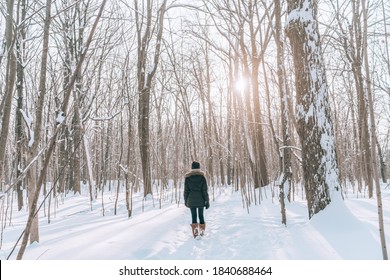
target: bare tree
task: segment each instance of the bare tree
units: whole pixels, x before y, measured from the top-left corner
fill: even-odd
[[[360,1],[356,0],[351,0],[350,2],[352,10],[351,24],[346,27],[343,26],[342,18],[342,14],[340,13],[341,7],[337,0],[335,3],[331,2],[335,11],[337,11],[336,16],[341,43],[347,59],[351,67],[355,83],[357,99],[357,121],[358,143],[359,168],[361,175],[356,176],[362,176],[364,181],[368,186],[369,197],[373,197],[373,172],[371,164],[370,139],[368,119],[367,96],[364,88],[363,65],[362,51],[363,47],[362,34],[362,27],[360,17]]]
[[[259,68],[269,41],[270,26],[266,25],[265,35],[260,32],[266,16],[261,16],[260,4],[255,1],[236,1],[232,2],[226,1],[222,2],[216,1],[204,1],[205,6],[218,32],[228,43],[231,51],[235,52],[240,61],[240,67],[241,75],[237,74],[236,79],[244,79],[247,85],[244,89],[245,93],[243,95],[246,109],[245,114],[246,123],[244,121],[245,128],[248,132],[248,152],[250,165],[253,176],[253,181],[255,188],[264,186],[269,183],[269,177],[267,167],[261,107],[262,103],[259,90]],[[221,48],[214,44],[214,47],[221,53]]]
[[[367,87],[368,104],[370,116],[370,122],[371,126],[370,130],[371,136],[371,155],[372,163],[373,177],[375,184],[375,188],[377,201],[378,213],[378,218],[379,228],[383,259],[388,260],[387,248],[386,244],[384,223],[383,218],[383,209],[381,191],[379,176],[378,171],[377,159],[376,148],[376,130],[374,110],[373,101],[373,95],[372,90],[370,70],[368,54],[368,41],[367,37],[368,27],[368,18],[367,13],[368,8],[365,0],[361,0],[362,7],[363,21],[363,57],[366,75],[365,74]]]
[[[25,80],[24,67],[25,55],[26,43],[25,43],[27,27],[25,23],[27,6],[26,0],[22,0],[20,4],[20,15],[18,18],[19,32],[20,36],[17,37],[18,39],[16,43],[17,53],[17,81],[16,85],[17,97],[17,110],[15,114],[15,130],[16,152],[15,164],[16,176],[17,178],[22,175],[21,172],[23,165],[23,151],[24,143],[26,138],[23,132],[23,115],[22,115],[24,95],[24,84]],[[16,184],[16,189],[18,200],[18,210],[20,211],[24,205],[23,198],[23,193],[22,188],[23,184],[23,180],[19,180]]]
[[[62,124],[59,117],[63,116],[63,113],[67,111],[72,90],[84,60],[87,52],[91,43],[93,35],[96,29],[98,23],[102,15],[107,0],[103,0],[91,30],[84,49],[79,61],[78,62],[70,80],[70,85],[65,95],[62,107],[62,111],[58,113],[57,118],[59,124],[56,128],[49,142],[47,150],[45,154],[45,158],[42,169],[40,173],[36,184],[35,191],[33,195],[32,204],[30,205],[30,209],[27,222],[25,229],[23,233],[23,238],[22,243],[17,256],[17,259],[22,259],[26,248],[28,239],[31,231],[33,221],[38,209],[37,205],[41,187],[45,178],[49,163],[54,149],[58,134],[60,125]]]
[[[34,128],[34,132],[33,137],[29,143],[29,160],[33,159],[36,155],[39,147],[42,136],[43,120],[44,107],[45,103],[46,89],[46,79],[48,58],[49,44],[49,36],[51,20],[51,7],[52,1],[50,0],[46,1],[45,11],[44,26],[43,31],[42,52],[39,83],[38,96],[36,107]],[[34,194],[36,191],[36,175],[33,168],[28,171],[28,177],[27,186],[30,211],[34,212],[35,211],[32,207],[33,203]],[[30,233],[30,243],[39,242],[38,216],[36,214],[33,219],[32,226]]]
[[[167,0],[163,0],[158,9],[156,18],[153,14],[154,0],[148,0],[146,2],[146,7],[141,8],[145,3],[139,4],[137,0],[134,1],[135,7],[135,14],[137,29],[137,34],[138,50],[137,77],[139,97],[139,104],[138,108],[139,120],[138,126],[139,134],[139,141],[141,157],[142,168],[144,188],[144,197],[152,193],[152,188],[150,164],[150,130],[149,126],[150,110],[150,93],[154,76],[156,72],[159,61],[164,25],[164,17],[166,10]],[[151,47],[151,39],[155,39],[154,53],[152,58],[149,57],[149,51]]]
[[[16,76],[17,64],[15,52],[14,48],[15,46],[16,34],[14,30],[15,28],[13,23],[14,21],[13,14],[14,16],[14,0],[8,0],[7,3],[6,28],[5,33],[7,59],[5,84],[3,101],[1,99],[2,107],[2,115],[1,113],[2,118],[0,136],[0,189],[2,189],[3,176],[6,150],[8,139],[10,120],[12,108],[12,99]]]
[[[281,206],[282,219],[282,223],[286,224],[286,214],[284,198],[285,198],[285,189],[290,190],[291,186],[292,177],[291,146],[289,119],[289,107],[288,102],[289,96],[288,92],[287,77],[284,60],[284,48],[282,32],[281,18],[282,16],[280,0],[274,0],[275,26],[274,31],[274,35],[277,51],[277,69],[279,92],[281,108],[281,124],[283,144],[282,151],[283,155],[282,172],[283,175],[280,184],[280,196],[279,198]]]

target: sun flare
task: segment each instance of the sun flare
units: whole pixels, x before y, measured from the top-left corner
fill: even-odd
[[[247,83],[245,79],[241,77],[242,78],[240,78],[235,82],[234,86],[236,90],[240,92],[244,92],[247,86]]]

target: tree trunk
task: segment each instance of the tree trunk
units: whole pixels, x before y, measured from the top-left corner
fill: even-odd
[[[265,142],[264,144],[263,122],[261,114],[260,103],[259,83],[258,79],[259,73],[259,63],[261,62],[254,59],[252,61],[252,84],[253,82],[252,96],[254,107],[254,126],[254,142],[256,155],[255,162],[256,167],[255,168],[257,174],[255,180],[255,188],[264,186],[268,185],[269,181],[266,161]]]
[[[286,33],[290,40],[294,60],[297,103],[298,132],[302,146],[302,161],[309,218],[325,208],[331,202],[330,190],[339,190],[340,188],[332,123],[330,116],[330,107],[328,101],[328,91],[324,66],[321,53],[320,36],[316,16],[316,2],[309,0],[288,0],[288,22],[286,26]]]
[[[129,219],[132,215],[132,205],[133,207],[132,198],[132,194],[134,186],[131,183],[131,178],[132,176],[130,172],[131,164],[132,150],[132,146],[130,142],[133,136],[132,133],[132,129],[131,120],[129,121],[128,134],[129,144],[127,152],[127,157],[126,161],[127,163],[127,167],[125,176],[126,180],[126,208],[128,213],[128,217]],[[129,113],[129,117],[131,116]]]
[[[343,30],[341,19],[338,17],[338,24],[343,35],[342,40],[343,47],[347,58],[351,65],[357,94],[357,105],[358,109],[357,114],[358,148],[358,157],[359,173],[360,175],[368,186],[369,197],[373,197],[373,172],[371,164],[370,139],[368,123],[367,96],[364,87],[364,81],[362,65],[362,50],[363,46],[362,37],[362,30],[360,19],[360,5],[359,0],[351,0],[352,8],[352,23],[348,31]],[[359,185],[361,185],[361,178],[358,178]],[[361,187],[359,187],[359,191],[361,191]]]
[[[233,101],[234,87],[233,68],[233,64],[231,48],[229,48],[229,61],[228,84],[228,93],[227,91],[228,96],[226,105],[227,107],[227,133],[226,137],[227,145],[227,166],[226,170],[227,178],[227,185],[232,185],[234,180],[233,153],[233,144],[232,146],[233,130],[232,132],[233,122],[232,120],[233,116],[233,108],[234,104]]]
[[[257,45],[258,41],[256,34],[261,27],[259,26],[255,26],[254,17],[256,11],[256,5],[253,5],[252,1],[248,1],[247,6],[249,20],[248,18],[250,42],[250,53],[247,53],[247,47],[245,44],[244,29],[240,31],[240,46],[242,55],[244,71],[244,75],[251,83],[251,88],[248,82],[247,88],[247,92],[245,100],[246,104],[246,108],[251,129],[253,152],[254,157],[251,165],[252,165],[254,179],[254,188],[262,187],[268,184],[269,182],[264,141],[263,124],[261,113],[261,103],[259,89],[259,71],[260,63],[263,58],[263,52],[259,53]],[[263,41],[262,46],[263,51],[267,48]],[[264,41],[268,41],[266,37]],[[244,22],[242,27],[244,28]]]
[[[81,154],[80,152],[82,147],[81,143],[82,139],[81,130],[80,107],[79,98],[76,93],[75,99],[76,99],[74,107],[74,113],[72,122],[73,138],[72,136],[73,142],[73,156],[72,160],[73,162],[72,166],[73,174],[72,178],[73,180],[72,188],[74,193],[78,193],[81,194],[81,165],[80,160]]]
[[[367,40],[368,24],[366,2],[365,0],[361,0],[362,5],[363,17],[363,55],[366,74],[367,91],[371,128],[370,130],[371,134],[371,155],[372,163],[371,162],[368,164],[372,164],[373,176],[374,177],[376,196],[377,200],[379,229],[381,244],[383,259],[388,261],[388,256],[386,243],[385,236],[385,232],[383,216],[383,209],[381,192],[380,183],[378,172],[377,158],[376,149],[376,131],[374,111],[373,102],[373,97],[370,74],[368,52],[368,38]]]
[[[117,207],[119,196],[119,194],[121,182],[120,177],[121,179],[121,165],[123,154],[123,131],[122,126],[123,128],[123,116],[121,113],[120,120],[120,126],[118,130],[119,130],[120,140],[120,145],[119,149],[120,149],[119,153],[120,153],[118,162],[117,185],[115,197],[114,210],[114,215],[118,214],[117,213]]]
[[[5,157],[8,138],[9,127],[10,119],[12,108],[12,97],[15,84],[17,63],[15,54],[14,47],[16,36],[13,31],[13,18],[14,0],[8,0],[7,3],[6,29],[5,34],[6,40],[7,56],[6,75],[5,80],[6,82],[4,91],[3,110],[1,125],[0,138],[0,191],[2,188],[3,177],[5,165]]]
[[[274,7],[275,15],[275,24],[274,35],[277,48],[277,69],[279,93],[281,108],[281,123],[283,144],[284,148],[282,150],[283,155],[282,158],[282,180],[280,184],[280,198],[282,218],[282,223],[286,225],[286,213],[284,200],[286,188],[290,192],[292,177],[292,170],[291,151],[290,131],[289,123],[288,96],[287,78],[284,61],[284,50],[281,20],[281,9],[280,0],[274,0],[275,8]]]
[[[23,125],[22,112],[23,108],[24,88],[24,68],[23,64],[24,60],[25,45],[26,33],[26,29],[23,24],[20,28],[20,35],[18,40],[16,44],[17,50],[17,81],[16,85],[17,97],[17,106],[15,126],[16,153],[15,163],[16,177],[18,178],[22,175],[23,159],[22,155],[25,138],[23,131]],[[24,204],[23,199],[23,192],[22,188],[24,180],[18,180],[16,183],[16,188],[18,203],[18,210],[20,211],[23,207]],[[24,22],[26,15],[26,0],[20,2],[21,8],[21,15],[20,22]]]
[[[138,0],[135,0],[135,13],[137,29],[138,48],[137,59],[137,75],[139,99],[138,107],[139,121],[138,125],[139,137],[139,141],[144,189],[144,197],[152,193],[152,188],[150,153],[149,124],[150,120],[150,93],[153,79],[156,72],[160,56],[160,51],[162,39],[162,35],[164,26],[164,18],[166,10],[166,0],[164,0],[158,11],[157,20],[157,30],[155,47],[153,60],[149,62],[148,57],[149,43],[152,38],[154,29],[152,29],[152,20],[154,17],[152,13],[153,4],[151,0],[147,0],[147,9],[146,13],[139,10]],[[145,23],[144,20],[146,20],[146,25],[144,33],[142,35],[142,28]]]
[[[376,135],[375,134],[375,139],[377,148],[378,150],[379,160],[381,175],[383,183],[387,184],[387,176],[386,178],[387,173],[387,169],[383,154],[382,150]]]
[[[49,45],[49,36],[51,20],[51,0],[46,0],[46,14],[44,22],[43,39],[42,53],[39,86],[38,98],[35,117],[34,136],[32,144],[29,148],[29,158],[32,159],[36,156],[42,136],[43,118],[44,108],[44,104],[46,93],[46,83],[47,65]],[[28,180],[27,182],[29,203],[30,207],[30,211],[34,213],[35,209],[31,208],[34,203],[34,194],[37,188],[36,185],[36,175],[33,168],[28,171]],[[37,212],[34,216],[33,226],[30,232],[30,243],[39,242],[38,217]]]

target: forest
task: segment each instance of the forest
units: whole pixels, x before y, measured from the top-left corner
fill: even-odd
[[[248,206],[262,201],[262,188],[272,186],[273,194],[280,205],[282,223],[286,224],[285,205],[301,193],[305,194],[309,219],[332,203],[332,195],[342,196],[347,190],[376,200],[383,258],[387,259],[386,243],[384,239],[381,186],[388,186],[390,157],[390,2],[385,0],[136,0],[2,0],[0,4],[0,191],[2,228],[11,217],[8,206],[15,202],[18,211],[28,208],[29,215],[18,255],[20,260],[28,243],[39,242],[38,212],[42,205],[55,208],[50,202],[59,196],[87,192],[92,204],[105,189],[126,193],[127,216],[132,217],[133,195],[141,192],[145,202],[173,187],[172,203],[181,203],[184,175],[189,169],[193,160],[198,160],[206,173],[210,194],[219,188],[229,187],[241,192]]]

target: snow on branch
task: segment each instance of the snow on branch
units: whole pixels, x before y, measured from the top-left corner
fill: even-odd
[[[31,148],[34,143],[34,137],[33,122],[33,118],[30,116],[29,116],[27,112],[26,112],[22,109],[20,109],[20,114],[21,112],[24,121],[28,129],[28,136],[29,140],[28,143],[28,147],[30,147]]]

